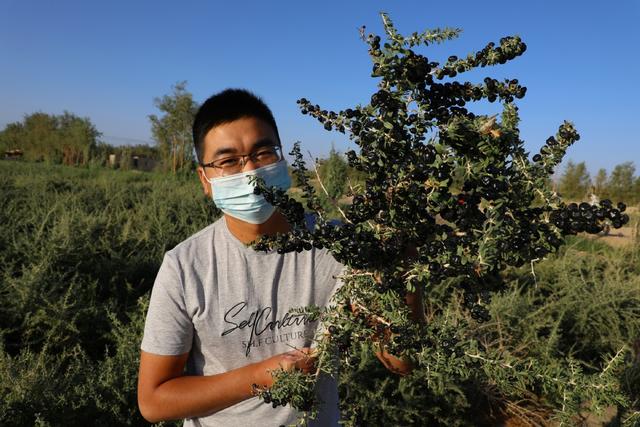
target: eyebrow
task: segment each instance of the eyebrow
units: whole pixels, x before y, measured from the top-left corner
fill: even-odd
[[[269,137],[266,137],[261,139],[254,143],[250,151],[251,152],[263,147],[270,146],[274,146],[278,145]],[[219,158],[223,155],[233,155],[238,153],[238,149],[231,147],[221,147],[214,152],[213,158]]]

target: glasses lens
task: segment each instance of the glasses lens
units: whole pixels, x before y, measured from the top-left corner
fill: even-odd
[[[214,167],[221,169],[223,175],[229,175],[237,173],[241,171],[242,167],[242,156],[234,156],[232,157],[228,157],[217,161],[213,163]]]
[[[221,170],[223,176],[226,176],[242,172],[246,159],[250,159],[254,164],[255,166],[260,167],[275,163],[282,159],[281,147],[264,147],[246,156],[232,156],[213,162],[213,166]]]
[[[279,160],[279,156],[276,147],[265,147],[251,154],[252,161],[258,165],[264,166],[269,164],[274,163]]]

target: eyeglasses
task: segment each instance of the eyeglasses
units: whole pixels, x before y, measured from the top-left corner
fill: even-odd
[[[249,154],[231,156],[215,160],[205,164],[203,163],[199,164],[203,167],[212,167],[221,170],[222,176],[232,175],[241,172],[246,164],[248,157],[256,166],[260,167],[275,163],[283,158],[281,146],[265,146]]]

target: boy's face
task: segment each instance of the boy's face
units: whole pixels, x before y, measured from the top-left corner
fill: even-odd
[[[267,145],[275,146],[280,144],[273,128],[267,123],[260,119],[252,117],[245,117],[216,126],[209,130],[204,138],[202,163],[206,164],[230,156],[250,154],[256,150]],[[212,179],[223,176],[221,168],[207,167],[198,166],[198,173],[204,192],[207,196],[211,197],[211,186],[206,178]],[[256,168],[255,164],[247,157],[242,173]]]

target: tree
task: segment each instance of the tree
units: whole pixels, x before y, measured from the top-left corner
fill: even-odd
[[[0,132],[0,151],[19,149],[21,146],[21,141],[24,137],[24,129],[23,124],[18,122],[14,122],[7,125],[4,130]]]
[[[610,176],[608,183],[608,191],[611,197],[615,199],[629,201],[638,197],[634,193],[634,186],[635,180],[634,176],[635,172],[635,167],[633,162],[626,162],[615,166]]]
[[[332,145],[328,158],[319,161],[317,167],[321,190],[319,200],[323,209],[328,217],[338,217],[340,207],[339,200],[344,193],[347,181],[348,171],[348,166],[342,155],[335,150]],[[295,180],[299,181],[296,174],[294,173]]]
[[[59,125],[59,130],[60,148],[62,152],[62,163],[68,165],[77,165],[84,164],[89,160],[90,154],[97,147],[97,140],[100,134],[88,118],[81,118],[65,111],[62,115],[58,117]]]
[[[583,199],[590,189],[591,185],[591,180],[584,161],[577,164],[574,163],[570,160],[567,164],[563,175],[560,180],[558,188],[562,196],[570,200]]]
[[[629,217],[609,204],[567,204],[547,187],[548,179],[579,135],[571,123],[565,121],[531,159],[519,137],[517,100],[527,91],[516,79],[497,80],[487,76],[483,83],[459,82],[453,78],[474,68],[502,64],[524,53],[526,47],[519,37],[506,37],[462,58],[451,55],[443,65],[417,52],[417,46],[444,42],[457,36],[460,30],[440,29],[404,36],[398,33],[386,14],[382,14],[386,40],[372,34],[366,39],[373,64],[372,75],[380,80],[369,104],[330,112],[304,98],[298,100],[302,112],[315,118],[327,129],[349,134],[359,150],[346,152],[349,165],[366,174],[364,184],[343,216],[341,226],[329,221],[314,187],[310,183],[298,143],[293,147],[294,167],[308,206],[318,215],[314,229],[307,230],[302,204],[258,181],[256,191],[281,209],[294,229],[290,234],[264,237],[254,244],[255,250],[299,251],[326,247],[346,268],[332,306],[325,309],[302,308],[322,321],[327,332],[316,338],[317,374],[276,371],[272,389],[258,391],[271,404],[286,403],[314,414],[313,387],[321,372],[338,376],[341,392],[341,421],[346,425],[480,425],[488,413],[514,413],[532,425],[547,422],[550,417],[572,425],[584,405],[623,402],[611,364],[621,363],[623,352],[608,356],[612,362],[605,367],[601,354],[580,356],[571,350],[573,342],[562,349],[539,342],[537,346],[527,345],[521,333],[505,340],[487,310],[493,295],[505,289],[504,273],[532,263],[558,250],[567,235],[584,231],[598,233],[606,216],[626,223]],[[374,352],[384,359],[393,354],[413,363],[411,375],[398,377],[379,367]],[[469,109],[470,101],[499,101],[503,107],[500,117],[473,114]],[[460,170],[458,188],[453,187],[452,171]]]
[[[58,128],[58,122],[55,116],[44,113],[38,112],[24,117],[24,131],[22,143],[22,147],[25,154],[25,159],[44,161],[50,163],[61,163],[61,159],[59,147],[60,143]]]
[[[599,169],[595,178],[594,187],[594,191],[597,196],[601,198],[608,197],[607,188],[607,173],[605,168]]]
[[[340,153],[339,153],[332,147],[328,157],[322,164],[320,168],[320,175],[329,197],[336,201],[344,194],[347,178],[347,173],[348,165]]]
[[[633,189],[633,197],[628,202],[636,204],[640,203],[640,177],[636,177],[634,182]]]
[[[25,159],[43,161],[50,163],[61,163],[69,165],[83,165],[87,163],[92,152],[95,148],[101,134],[92,123],[89,118],[82,118],[66,111],[61,115],[54,115],[38,112],[25,116],[23,122],[10,123],[0,134],[1,145],[9,149],[14,148],[22,149]]]
[[[191,169],[193,162],[192,127],[198,105],[193,101],[192,94],[186,90],[186,81],[174,84],[172,94],[153,99],[155,106],[164,114],[160,117],[153,114],[149,116],[152,127],[152,134],[159,147],[165,166],[175,173],[180,170]]]

